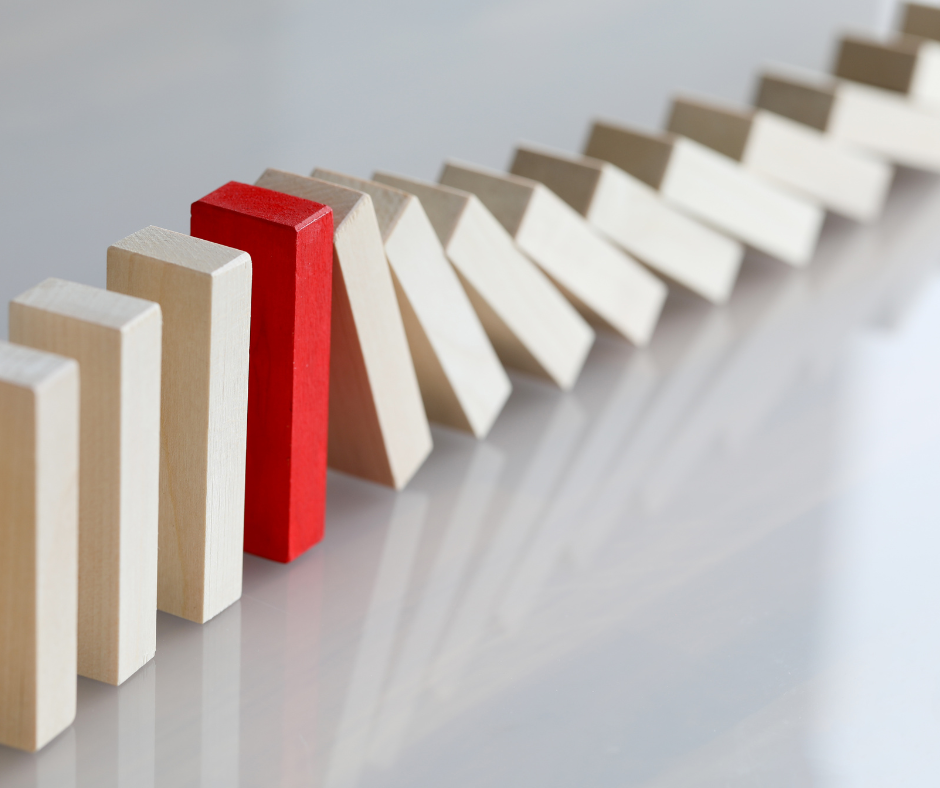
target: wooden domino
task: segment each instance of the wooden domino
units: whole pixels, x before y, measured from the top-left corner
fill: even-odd
[[[451,162],[445,165],[439,179],[441,184],[474,194],[512,236],[519,248],[533,260],[590,323],[613,330],[640,346],[648,344],[658,320],[667,292],[666,286],[639,263],[610,244],[587,224],[583,217],[542,184],[526,178],[487,171],[480,168]]]
[[[940,117],[925,112],[897,93],[824,75],[790,69],[762,74],[754,106],[784,116],[824,132],[838,142],[868,150],[897,164],[940,173]]]
[[[940,42],[914,36],[901,36],[887,42],[858,36],[844,36],[840,41],[838,54],[833,72],[837,77],[873,86],[901,94],[928,111],[940,112]]]
[[[759,109],[741,110],[707,101],[679,97],[673,103],[667,130],[705,145],[739,162],[748,170],[819,202],[829,210],[849,218],[864,222],[871,222],[880,215],[892,180],[893,168],[881,159],[840,144],[821,132],[776,114]]]
[[[516,150],[510,171],[543,184],[585,218],[592,227],[660,274],[714,303],[725,304],[733,288],[745,250],[740,243],[699,223],[666,204],[652,188],[607,162],[537,148],[520,146]]]
[[[245,485],[244,550],[275,561],[289,562],[321,540],[324,532],[330,339],[332,211],[326,206],[245,184],[231,182],[191,205],[191,235],[248,253],[252,262],[251,314]]]
[[[900,29],[904,34],[940,41],[940,7],[933,5],[927,5],[915,3],[906,3],[900,25]]]
[[[506,366],[548,379],[563,389],[570,389],[575,383],[595,338],[594,331],[537,267],[517,248],[509,234],[476,197],[468,192],[385,173],[375,173],[372,179],[406,191],[419,198],[499,357]]]
[[[394,187],[317,168],[312,177],[368,194],[374,206],[421,392],[428,418],[432,421],[467,431],[480,438],[487,435],[511,392],[511,384],[420,203],[416,197]]]
[[[241,597],[251,293],[251,259],[244,252],[156,227],[148,227],[112,245],[107,252],[107,285],[110,290],[159,303],[163,312],[162,389],[159,527],[158,608],[162,610],[203,624]]]
[[[372,201],[367,194],[316,179],[269,168],[256,182],[258,186],[331,206],[334,218],[333,318],[330,373],[329,466],[346,473],[399,489],[406,485],[432,450],[432,439]]]
[[[584,154],[612,163],[658,190],[665,200],[696,218],[767,254],[795,266],[805,266],[812,258],[825,215],[821,207],[778,188],[748,172],[736,162],[694,141],[667,133],[650,134],[614,124],[597,122],[593,126]]]
[[[0,744],[28,751],[38,750],[71,724],[76,713],[79,419],[79,368],[73,360],[0,341],[0,567]]]
[[[153,302],[58,279],[49,279],[11,301],[9,317],[10,341],[74,359],[80,364],[81,407],[79,501],[78,630],[78,674],[114,685],[119,685],[155,656],[156,634],[160,433],[161,309]]]

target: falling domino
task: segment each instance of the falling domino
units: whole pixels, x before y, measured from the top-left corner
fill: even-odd
[[[120,240],[107,250],[107,289],[159,303],[163,314],[160,501],[158,592],[159,609],[203,624],[241,597],[251,293],[251,260],[247,253],[153,226]]]
[[[695,217],[771,256],[795,266],[805,266],[812,258],[825,215],[822,208],[760,179],[729,158],[691,140],[666,133],[650,134],[611,124],[594,123],[584,154],[612,163],[658,190],[665,200]]]
[[[333,316],[330,375],[329,464],[335,469],[397,489],[405,487],[432,449],[432,439],[371,198],[363,193],[320,180],[268,168],[255,185],[331,206],[335,223],[334,237]]]
[[[841,39],[834,72],[837,77],[902,94],[926,111],[940,112],[940,43],[926,39],[912,36],[903,36],[889,42],[884,42],[856,36],[846,36]]]
[[[75,361],[0,341],[0,505],[0,744],[32,752],[41,748],[71,724],[76,714],[76,688],[78,533],[79,369]]]
[[[673,102],[668,130],[701,143],[739,162],[748,170],[817,201],[830,210],[849,218],[864,222],[871,222],[880,215],[891,183],[893,168],[883,160],[835,142],[821,132],[765,110],[739,110],[704,101],[681,98]]]
[[[322,539],[324,528],[326,473],[332,254],[332,212],[325,206],[245,184],[231,182],[191,205],[191,235],[249,253],[252,263],[252,278],[244,521],[244,550],[275,561],[289,562]]]
[[[368,194],[372,199],[415,367],[427,415],[429,420],[470,432],[481,439],[487,435],[511,392],[511,384],[470,302],[448,260],[420,202],[416,197],[393,187],[316,168],[311,177]]]
[[[511,172],[542,183],[579,213],[597,230],[660,274],[714,303],[721,304],[728,300],[736,280],[744,253],[742,244],[692,219],[668,205],[651,187],[607,162],[529,147],[518,147],[510,168]]]
[[[552,280],[591,324],[611,329],[640,346],[649,344],[667,294],[667,287],[639,263],[610,244],[590,227],[578,213],[542,184],[522,177],[497,173],[457,163],[446,163],[439,179],[440,184],[473,193],[500,222],[516,243]]]
[[[900,28],[903,33],[914,36],[918,36],[936,41],[940,40],[940,7],[907,2],[904,6],[904,14],[902,18]]]
[[[419,198],[497,353],[505,365],[550,380],[563,389],[570,389],[576,381],[595,337],[592,329],[538,268],[520,251],[502,226],[474,195],[449,187],[417,181],[385,173],[376,173],[372,179],[408,192]]]
[[[161,311],[156,303],[58,279],[49,279],[10,302],[10,341],[75,359],[80,364],[81,407],[79,498],[78,674],[117,686],[154,657],[156,642],[157,574],[160,433]]]

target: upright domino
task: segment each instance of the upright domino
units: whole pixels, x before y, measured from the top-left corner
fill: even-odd
[[[542,183],[586,219],[591,226],[662,275],[716,304],[725,303],[731,294],[744,253],[742,244],[704,225],[665,203],[657,192],[636,178],[607,162],[522,146],[517,148],[510,169],[513,173]]]
[[[76,715],[79,417],[79,369],[75,361],[0,341],[0,567],[0,744],[28,751],[38,750],[71,724]]]
[[[119,685],[155,656],[156,634],[160,433],[161,313],[157,303],[57,279],[49,279],[10,302],[10,341],[75,359],[81,367],[81,411],[79,497],[78,630],[78,674],[114,685]]]
[[[833,73],[838,77],[902,94],[926,110],[940,111],[940,42],[914,36],[901,36],[887,42],[856,36],[844,36],[841,40]]]
[[[324,532],[329,371],[333,215],[327,206],[232,181],[191,205],[191,235],[248,253],[252,262],[251,314],[246,449],[244,528],[244,550],[275,561],[289,562],[321,540]]]
[[[158,609],[203,624],[241,597],[251,294],[251,260],[247,253],[156,227],[148,227],[110,246],[107,256],[107,284],[109,290],[160,303],[163,322]]]
[[[824,212],[818,205],[797,197],[758,178],[727,157],[691,140],[666,133],[650,134],[607,123],[595,123],[584,151],[586,155],[612,163],[658,190],[666,201],[739,240],[794,266],[805,266],[812,258],[824,218]]]
[[[481,438],[486,436],[511,393],[511,384],[418,199],[399,189],[317,168],[312,177],[368,194],[373,201],[387,259],[393,274],[393,281],[425,408],[430,420],[469,432]]]
[[[829,210],[858,221],[871,222],[881,214],[893,174],[893,168],[881,159],[840,144],[821,132],[765,110],[740,110],[705,101],[681,98],[673,101],[668,130],[705,145],[739,162],[748,170],[819,202]]]
[[[570,389],[575,383],[595,338],[593,330],[539,269],[517,248],[509,234],[476,197],[468,192],[384,173],[376,173],[372,179],[406,191],[419,198],[497,353],[505,365],[549,380],[563,389]]]
[[[269,168],[256,182],[258,186],[331,206],[335,223],[333,246],[333,315],[330,375],[329,466],[347,473],[401,490],[408,483],[431,451],[432,438],[371,199],[367,194],[315,179]]]
[[[542,184],[519,176],[501,174],[457,163],[446,163],[439,179],[441,184],[474,194],[500,222],[516,243],[552,280],[589,322],[613,330],[639,346],[647,345],[651,337],[667,294],[666,286],[639,263],[610,244],[590,227],[582,216]]]
[[[924,111],[897,93],[823,75],[788,70],[764,74],[761,79],[754,106],[789,118],[824,132],[837,142],[858,147],[879,155],[894,163],[934,172],[940,172],[940,117]]]
[[[916,3],[905,3],[904,11],[900,26],[902,32],[909,35],[940,41],[940,7],[933,5],[928,5]]]

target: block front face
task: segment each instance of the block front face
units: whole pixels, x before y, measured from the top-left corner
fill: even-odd
[[[320,204],[254,186],[230,183],[192,205],[191,231],[194,236],[248,252],[252,260],[252,284],[245,505],[245,551],[275,560],[290,561],[322,538],[325,496],[329,370],[333,223],[330,209]]]

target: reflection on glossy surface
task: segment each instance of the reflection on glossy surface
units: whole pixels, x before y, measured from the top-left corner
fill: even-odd
[[[671,298],[652,347],[639,353],[612,339],[600,340],[575,391],[567,395],[521,376],[506,411],[485,443],[437,429],[435,453],[407,490],[399,494],[338,475],[330,476],[327,540],[289,567],[246,556],[244,598],[204,628],[160,614],[157,660],[119,690],[81,679],[78,723],[37,757],[0,749],[0,782],[5,786],[465,786],[828,786],[934,785],[940,782],[940,528],[940,276],[940,181],[904,171],[883,222],[869,229],[831,220],[814,266],[795,272],[754,254],[729,307],[716,310],[679,295]]]

